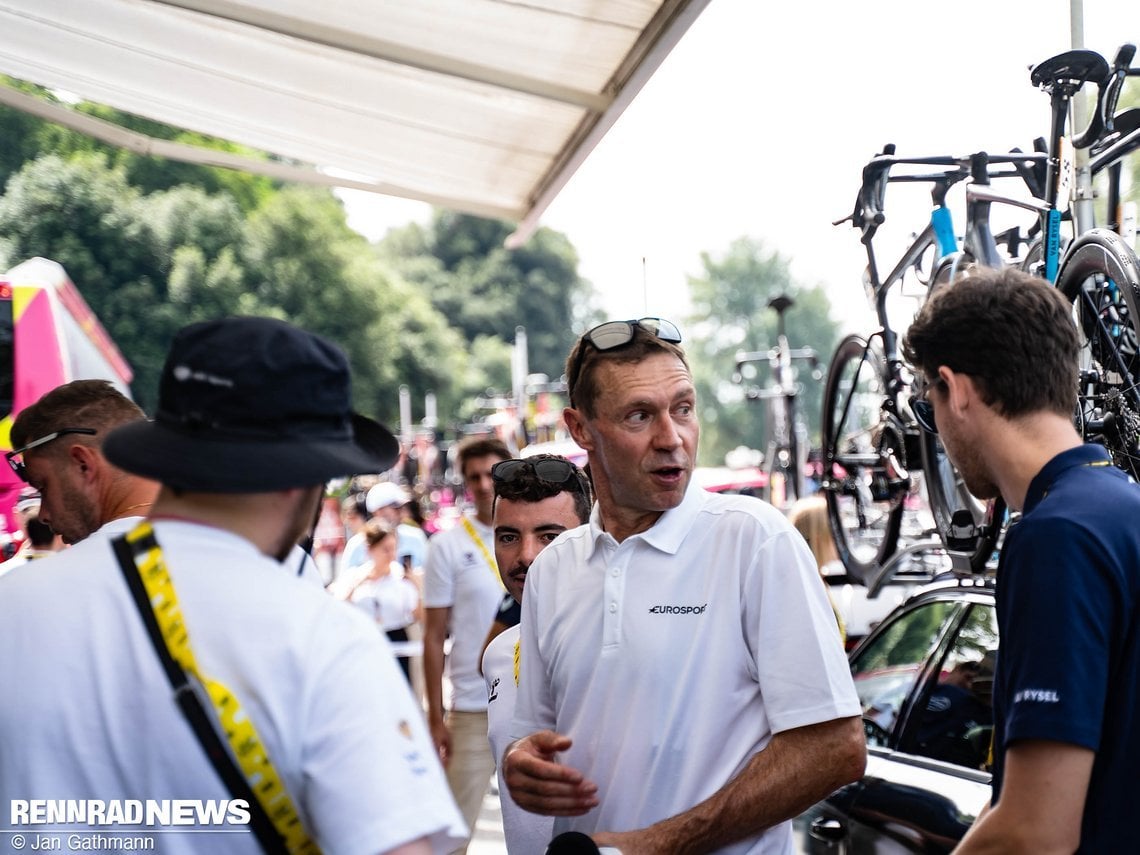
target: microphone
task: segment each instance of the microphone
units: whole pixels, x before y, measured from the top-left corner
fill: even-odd
[[[581,832],[575,831],[569,831],[558,835],[552,839],[546,850],[546,855],[600,855],[600,849],[589,836]]]

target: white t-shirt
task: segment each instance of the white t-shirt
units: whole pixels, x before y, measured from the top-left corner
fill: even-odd
[[[747,497],[714,495],[691,484],[681,504],[665,513],[651,529],[618,543],[601,528],[596,506],[590,524],[564,533],[540,554],[528,572],[521,625],[521,671],[513,739],[550,727],[574,740],[560,760],[597,784],[601,805],[581,818],[556,819],[554,831],[623,831],[642,828],[695,806],[725,785],[780,731],[860,714],[859,703],[814,558],[801,537],[775,508]],[[722,851],[754,855],[792,852],[791,823],[786,822]]]
[[[357,585],[349,597],[349,601],[376,622],[384,632],[406,627],[414,622],[414,613],[419,600],[418,591],[411,580],[394,575],[397,569],[395,564],[388,575],[375,579],[367,579]]]
[[[497,613],[503,590],[497,571],[486,559],[494,554],[493,530],[470,517],[474,528],[486,549],[481,549],[460,521],[451,529],[431,537],[424,567],[424,604],[426,608],[450,608],[451,651],[448,663],[448,672],[453,688],[450,708],[461,712],[477,712],[487,709],[485,685],[477,667],[487,633]]]
[[[447,852],[466,839],[464,824],[450,794],[419,710],[382,634],[363,615],[294,573],[296,568],[264,557],[250,542],[229,532],[186,522],[158,520],[155,525],[200,671],[231,689],[253,722],[307,829],[325,852],[371,855],[428,835],[436,852]],[[16,799],[228,799],[228,794],[172,697],[172,691],[107,538],[102,532],[38,564],[31,573],[20,567],[6,579],[0,607],[0,685],[10,687],[0,708],[0,803]],[[261,852],[254,835],[161,834],[163,852],[192,854],[213,848],[236,854]]]
[[[514,663],[516,646],[520,637],[520,627],[516,625],[505,630],[491,641],[484,653],[482,662],[488,700],[488,735],[497,770],[503,826],[508,855],[531,855],[544,852],[553,835],[554,818],[531,813],[521,808],[512,799],[504,781],[501,765],[503,751],[512,740],[510,734],[517,692]]]

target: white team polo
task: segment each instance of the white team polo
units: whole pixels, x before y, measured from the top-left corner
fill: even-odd
[[[424,564],[424,608],[450,608],[451,651],[448,660],[448,674],[453,688],[450,709],[465,712],[481,712],[487,709],[485,685],[477,667],[488,631],[497,613],[503,592],[497,569],[487,559],[494,554],[493,529],[468,516],[485,549],[481,549],[461,523],[429,540],[428,554]]]
[[[539,555],[528,574],[523,603],[520,687],[512,733],[516,739],[547,727],[572,738],[573,745],[560,759],[597,784],[601,805],[583,817],[556,820],[554,831],[623,831],[642,828],[689,809],[717,791],[780,731],[860,714],[860,708],[824,588],[810,550],[779,511],[752,497],[713,495],[691,483],[681,504],[665,513],[652,528],[619,544],[602,529],[596,506],[589,525],[566,532]],[[722,851],[754,855],[791,852],[791,823],[787,822]]]
[[[488,700],[488,736],[496,765],[505,841],[508,855],[534,855],[544,852],[553,835],[553,818],[529,812],[518,806],[511,797],[504,780],[501,765],[503,751],[511,741],[510,733],[517,693],[514,662],[516,645],[520,637],[520,627],[516,625],[505,630],[494,638],[486,648],[482,662]]]

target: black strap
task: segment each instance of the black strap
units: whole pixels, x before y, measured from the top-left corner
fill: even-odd
[[[248,802],[250,817],[249,825],[265,853],[287,855],[288,851],[267,813],[219,735],[197,691],[184,670],[172,656],[163,637],[135,561],[133,548],[124,535],[112,540],[113,548],[145,627],[173,689],[176,702],[197,737],[213,767],[233,797]],[[156,545],[151,537],[139,544],[143,549]]]

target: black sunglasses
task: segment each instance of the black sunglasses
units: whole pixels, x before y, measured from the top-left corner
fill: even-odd
[[[88,428],[64,428],[39,438],[19,448],[5,454],[8,463],[13,472],[22,480],[27,482],[27,475],[26,468],[23,458],[23,454],[28,451],[47,444],[63,436],[71,434],[95,435],[98,431]]]
[[[491,473],[494,483],[507,484],[518,480],[529,470],[539,480],[548,484],[567,487],[569,490],[585,494],[586,490],[580,471],[572,462],[560,459],[542,459],[538,460],[520,459],[507,459],[492,465]]]
[[[593,327],[582,335],[582,342],[590,344],[599,351],[608,351],[628,344],[634,337],[636,329],[640,327],[664,342],[679,344],[682,340],[681,333],[675,324],[667,320],[654,317],[648,317],[639,319],[622,321],[611,321]],[[568,389],[572,390],[576,386],[583,359],[584,347],[579,345],[574,363],[567,376]]]
[[[932,383],[925,384],[920,392],[910,398],[909,403],[916,421],[923,430],[932,434],[939,434],[935,418],[933,406],[926,397],[927,391],[931,385],[938,385],[945,386],[945,381],[940,378]]]

